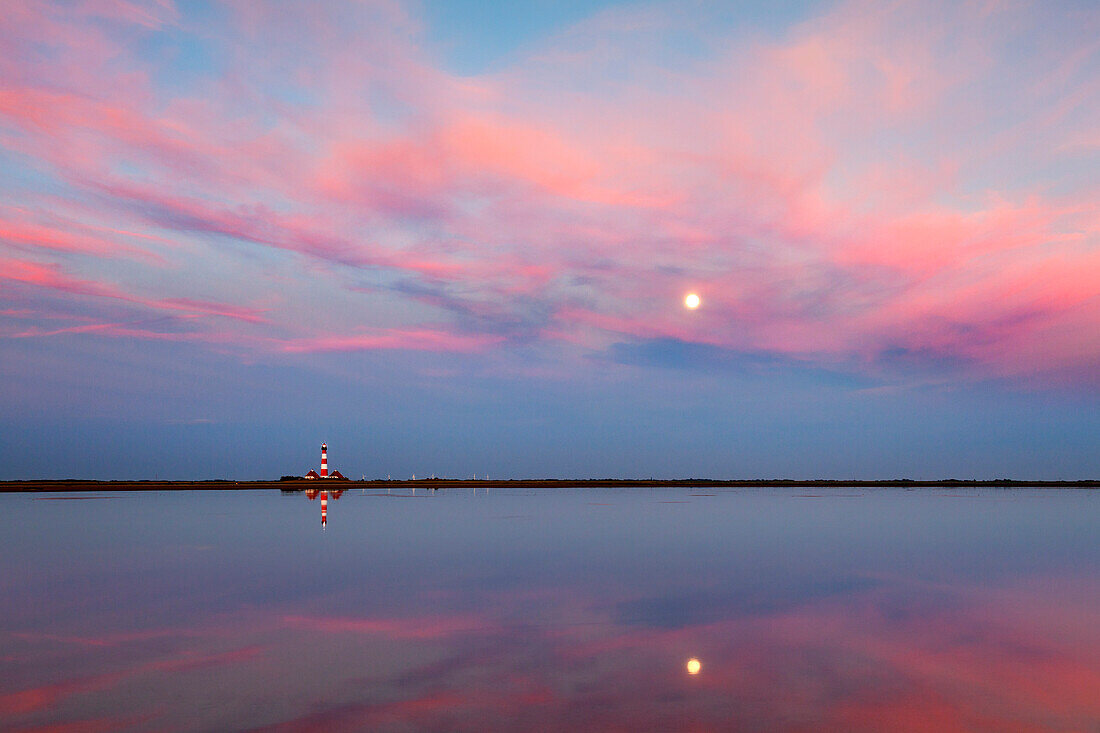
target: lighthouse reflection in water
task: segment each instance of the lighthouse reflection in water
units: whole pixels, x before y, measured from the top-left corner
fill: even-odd
[[[320,490],[312,488],[305,491],[307,497],[311,502],[320,497],[321,519],[321,524],[323,530],[327,527],[328,502],[330,493],[333,500],[338,500],[345,490]]]

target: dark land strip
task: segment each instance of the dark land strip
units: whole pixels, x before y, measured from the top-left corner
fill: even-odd
[[[421,488],[433,489],[462,488],[620,488],[645,487],[752,488],[1062,488],[1100,489],[1100,480],[1050,481],[1034,481],[1005,479],[989,480],[944,479],[927,481],[903,479],[885,480],[798,480],[776,479],[724,480],[691,478],[667,480],[645,479],[539,479],[493,480],[438,479],[353,481],[332,479],[312,480],[248,481],[212,480],[198,481],[128,481],[46,480],[0,481],[0,493],[27,492],[76,492],[164,490],[237,490],[280,489],[286,491],[296,491],[308,489],[362,489]]]

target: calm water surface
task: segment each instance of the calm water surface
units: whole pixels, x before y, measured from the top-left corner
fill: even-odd
[[[327,501],[327,528],[321,529],[321,497],[265,491],[0,496],[0,730],[556,730],[1100,730],[1100,493],[1077,490],[636,489],[348,491]]]

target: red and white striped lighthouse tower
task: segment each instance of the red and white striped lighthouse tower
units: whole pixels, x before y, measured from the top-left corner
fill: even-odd
[[[320,475],[322,478],[326,478],[328,474],[327,447],[326,443],[322,443],[321,448],[321,456]]]

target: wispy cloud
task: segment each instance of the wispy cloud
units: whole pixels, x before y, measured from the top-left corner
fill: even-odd
[[[903,352],[932,369],[962,363],[970,375],[1077,381],[1100,361],[1100,216],[1095,171],[1100,14],[1086,6],[850,1],[770,36],[722,26],[703,5],[686,14],[677,2],[607,10],[519,54],[509,68],[472,78],[442,68],[414,13],[399,3],[332,4],[307,10],[242,3],[215,10],[218,33],[203,32],[185,6],[133,2],[21,5],[0,22],[7,52],[0,64],[0,145],[15,164],[0,179],[20,200],[0,212],[0,279],[51,290],[80,313],[82,298],[115,299],[143,311],[216,317],[192,322],[195,343],[235,342],[247,355],[383,349],[482,351],[548,341],[583,354],[598,354],[627,338],[699,345],[873,374],[891,369],[891,356]],[[104,323],[32,324],[21,335],[170,336]],[[310,315],[326,314],[321,336],[303,327],[302,312],[284,298],[257,304],[256,293],[282,291],[289,276],[311,289]],[[19,312],[38,308],[22,288],[3,287],[0,306]],[[390,309],[348,307],[364,292],[385,292],[395,301]],[[704,307],[689,317],[676,304],[688,288],[703,295]],[[213,281],[199,261],[233,274]],[[198,60],[184,73],[174,63],[183,53]]]

